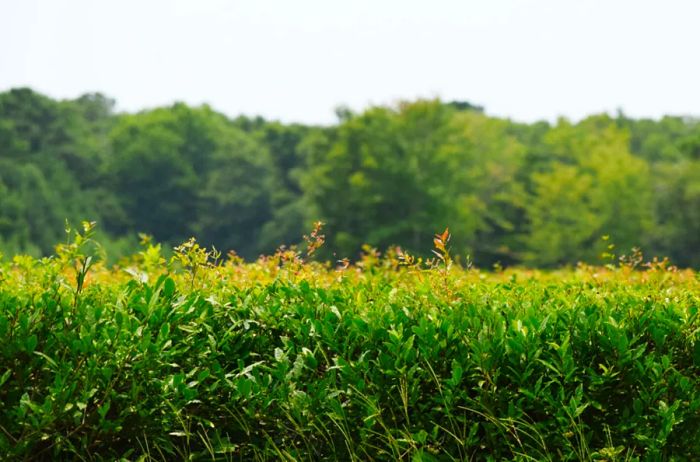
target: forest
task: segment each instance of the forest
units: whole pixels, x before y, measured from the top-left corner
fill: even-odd
[[[207,105],[193,107],[183,103],[131,113],[117,112],[114,100],[97,92],[68,100],[55,100],[26,87],[0,93],[0,254],[52,255],[55,245],[64,240],[66,225],[96,220],[100,239],[112,262],[139,249],[139,232],[171,248],[194,236],[204,245],[252,259],[281,247],[298,244],[316,221],[324,222],[325,244],[317,254],[324,260],[358,259],[365,244],[381,251],[395,245],[415,254],[428,254],[433,233],[449,227],[454,259],[481,267],[503,266],[558,267],[582,262],[600,264],[609,255],[634,254],[640,248],[646,258],[665,257],[679,267],[700,267],[700,118],[667,116],[657,120],[628,118],[624,113],[591,115],[583,120],[525,123],[490,116],[480,107],[463,101],[417,100],[367,108],[359,113],[339,106],[336,123],[328,127],[283,123],[258,117],[223,115]]]

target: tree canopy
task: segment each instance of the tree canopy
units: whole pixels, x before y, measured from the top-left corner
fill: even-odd
[[[182,103],[132,114],[114,112],[114,101],[100,94],[88,94],[73,100],[54,100],[24,87],[0,93],[0,253],[48,254],[62,238],[65,221],[98,220],[104,242],[117,254],[137,245],[139,232],[173,246],[192,236],[223,251],[234,250],[247,259],[299,241],[317,219],[325,223],[327,240],[320,256],[331,259],[356,258],[365,243],[381,250],[396,245],[416,254],[428,254],[432,234],[450,226],[452,251],[482,266],[519,264],[545,267],[597,261],[612,241],[620,254],[638,246],[649,256],[668,256],[675,265],[700,267],[700,120],[668,116],[658,120],[630,118],[624,115],[594,115],[575,123],[567,120],[525,124],[486,115],[483,108],[468,103],[421,100],[371,108],[359,113],[339,108],[337,124],[327,127],[286,124],[257,117],[230,118],[206,106],[192,107]]]

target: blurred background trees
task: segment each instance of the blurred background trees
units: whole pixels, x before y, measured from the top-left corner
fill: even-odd
[[[466,103],[424,100],[370,108],[359,114],[342,108],[337,125],[322,128],[247,117],[229,118],[207,106],[193,107],[180,103],[135,114],[115,114],[113,101],[101,94],[88,94],[74,100],[56,101],[25,88],[0,93],[0,252],[47,255],[62,238],[65,221],[96,220],[101,224],[102,240],[115,255],[134,250],[140,231],[172,246],[194,235],[205,244],[252,258],[284,244],[297,244],[314,220],[326,222],[323,258],[355,258],[365,243],[381,249],[395,244],[417,254],[428,254],[432,233],[450,226],[453,254],[470,257],[480,266],[519,264],[544,267],[598,261],[608,244],[600,239],[607,234],[619,253],[640,246],[647,256],[667,256],[677,265],[700,267],[700,120],[669,116],[659,120],[634,120],[623,115],[595,115],[576,123],[565,120],[524,124],[485,115],[483,108]]]

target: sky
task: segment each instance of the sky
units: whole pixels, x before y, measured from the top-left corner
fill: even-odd
[[[101,92],[117,101],[117,110],[135,111],[180,101],[195,105],[206,103],[230,116],[257,115],[289,122],[328,124],[335,122],[335,109],[342,105],[358,111],[370,105],[395,103],[400,100],[437,97],[447,100],[461,100],[484,106],[489,114],[526,122],[563,116],[575,120],[594,113],[623,111],[630,116],[658,118],[666,114],[700,116],[700,2],[693,0],[423,0],[0,0],[0,91],[24,85],[55,98],[74,98],[88,92]]]

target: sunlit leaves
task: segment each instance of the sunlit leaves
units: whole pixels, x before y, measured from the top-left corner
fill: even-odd
[[[318,460],[371,459],[514,459],[524,454],[537,460],[594,460],[604,454],[654,459],[663,454],[689,460],[698,452],[700,399],[696,376],[700,360],[696,303],[700,292],[698,275],[656,262],[598,268],[581,266],[574,272],[499,271],[493,274],[450,266],[451,227],[432,236],[436,257],[429,262],[395,249],[383,255],[367,245],[359,263],[344,262],[341,269],[303,260],[295,249],[292,260],[266,256],[251,264],[234,257],[223,261],[193,240],[179,246],[172,261],[138,256],[131,260],[132,272],[91,267],[89,283],[75,300],[73,286],[62,283],[62,259],[35,260],[25,256],[0,264],[6,279],[0,287],[0,355],[1,451],[15,459],[36,456],[63,459],[91,454],[96,459],[146,456],[148,449],[137,444],[147,438],[151,448],[174,458],[277,458],[283,449],[298,458]],[[322,240],[319,227],[309,235],[311,245]]]

